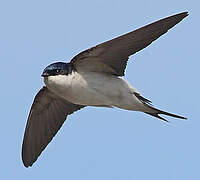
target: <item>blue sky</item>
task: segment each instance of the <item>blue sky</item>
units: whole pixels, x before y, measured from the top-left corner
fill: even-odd
[[[0,1],[0,42],[1,92],[0,96],[1,116],[1,126],[0,135],[2,144],[0,150],[1,157],[0,166],[0,179],[19,179],[23,180],[42,179],[52,179],[113,180],[132,179],[193,180],[200,179],[199,168],[200,158],[199,154],[200,150],[199,139],[200,135],[199,104],[199,66],[199,16],[199,2],[194,0],[170,0],[166,1],[154,0],[143,0],[139,1],[125,0],[109,1],[105,0],[81,1],[75,0],[41,1],[37,0],[31,1],[20,0],[16,1]],[[157,107],[170,112],[179,114],[188,117],[187,121],[169,118],[170,123],[166,123],[142,113],[116,109],[112,109],[88,107],[70,116],[56,136],[32,167],[27,169],[23,165],[21,159],[21,147],[26,121],[34,96],[43,85],[41,74],[43,69],[52,62],[59,61],[68,61],[78,53],[90,47],[130,31],[154,21],[183,11],[189,11],[189,16],[165,35],[145,49],[131,57],[126,70],[126,79]]]

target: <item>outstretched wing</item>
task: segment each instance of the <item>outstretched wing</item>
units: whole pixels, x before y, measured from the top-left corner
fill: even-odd
[[[38,157],[52,139],[60,128],[64,122],[67,116],[80,109],[84,107],[84,106],[73,104],[67,101],[60,98],[50,91],[44,86],[37,94],[32,105],[28,118],[25,131],[22,148],[22,158],[23,162],[26,167],[30,166],[36,161]]]
[[[73,58],[71,61],[77,69],[91,71],[100,72],[104,72],[112,74],[119,76],[123,76],[129,56],[137,52],[146,47],[161,36],[187,16],[188,16],[188,12],[182,12],[184,13],[177,14],[160,20],[131,32],[108,41],[91,48],[87,50],[82,52]]]

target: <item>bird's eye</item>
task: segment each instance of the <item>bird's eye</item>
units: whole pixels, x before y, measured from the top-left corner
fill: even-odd
[[[56,69],[53,71],[57,74],[61,72],[61,69]]]

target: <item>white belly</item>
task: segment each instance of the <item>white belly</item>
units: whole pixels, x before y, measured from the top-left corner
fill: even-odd
[[[95,73],[92,72],[88,73],[81,72],[77,73],[78,72],[73,72],[72,74],[67,76],[65,75],[50,76],[44,80],[46,86],[58,95],[75,104],[78,104],[92,106],[107,106],[111,107],[114,106],[125,109],[132,110],[140,110],[141,106],[141,102],[137,99],[133,93],[138,91],[131,86],[128,82],[120,77],[103,74]]]

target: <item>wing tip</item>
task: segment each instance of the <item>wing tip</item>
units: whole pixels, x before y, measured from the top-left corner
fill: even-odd
[[[27,168],[31,167],[33,164],[34,163],[29,163],[22,160],[24,167]]]
[[[26,168],[31,167],[36,160],[33,160],[31,161],[27,151],[25,148],[25,147],[24,143],[22,146],[22,150],[21,155],[23,164]]]
[[[34,162],[31,162],[27,160],[27,159],[23,157],[23,154],[22,156],[22,160],[24,167],[26,167],[27,168],[32,166]]]
[[[189,12],[187,11],[183,11],[185,12],[178,13],[181,15],[188,16],[189,14]],[[178,14],[177,14],[177,15],[178,15]]]
[[[178,14],[176,15],[181,17],[180,18],[181,20],[188,16],[190,14],[188,13],[190,12],[186,11]]]
[[[168,17],[180,17],[178,18],[182,19],[188,16],[189,14],[189,12],[187,11],[183,11],[185,12],[178,13]]]

